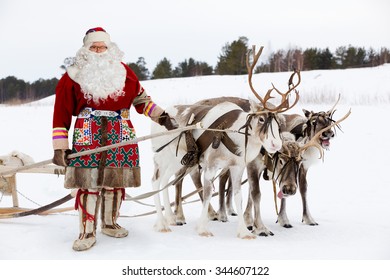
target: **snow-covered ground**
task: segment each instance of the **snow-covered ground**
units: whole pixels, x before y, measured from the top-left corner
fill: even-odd
[[[214,265],[248,265],[260,266],[269,264],[273,267],[271,277],[283,275],[306,276],[309,266],[316,268],[316,278],[345,275],[324,271],[327,264],[349,276],[368,276],[381,279],[390,259],[390,178],[387,173],[390,169],[390,148],[386,140],[390,135],[386,120],[390,109],[390,64],[378,67],[362,69],[302,72],[302,82],[299,88],[301,100],[291,113],[300,113],[302,108],[318,111],[329,110],[340,93],[341,97],[335,116],[337,120],[351,108],[353,113],[342,125],[325,156],[325,160],[311,169],[308,174],[310,211],[320,226],[309,226],[301,223],[302,209],[299,194],[288,199],[288,216],[294,228],[286,229],[276,224],[272,186],[267,182],[262,182],[262,216],[265,223],[276,235],[268,237],[258,237],[254,240],[241,240],[236,237],[237,217],[230,217],[228,223],[210,222],[214,237],[208,238],[197,236],[195,225],[201,211],[200,202],[184,205],[187,225],[171,227],[171,233],[160,233],[153,230],[155,215],[132,217],[155,209],[128,201],[123,202],[119,223],[130,231],[129,237],[122,239],[113,239],[97,232],[97,244],[90,250],[83,252],[74,252],[71,247],[78,234],[78,218],[75,211],[47,216],[31,216],[13,219],[0,219],[0,266],[7,271],[23,265],[27,269],[19,272],[23,275],[38,273],[43,277],[47,260],[67,261],[63,270],[64,275],[73,275],[71,267],[81,268],[80,260],[91,260],[87,264],[95,275],[119,277],[127,265],[145,265],[151,268],[161,265],[186,265],[193,268]],[[0,106],[0,156],[16,150],[28,154],[37,162],[52,158],[51,137],[52,108],[54,96],[31,104],[19,106]],[[156,103],[163,107],[175,104],[189,104],[204,98],[224,96],[252,97],[246,76],[210,76],[189,78],[144,81],[143,85]],[[63,176],[19,173],[17,179],[20,207],[34,208],[65,196],[70,191],[63,189]],[[142,185],[139,189],[128,189],[127,193],[133,196],[150,191],[153,166],[150,141],[140,142]],[[256,74],[252,80],[259,93],[265,93],[272,81],[278,88],[285,89],[290,73]],[[150,131],[150,120],[132,110],[132,119],[139,136],[149,135]],[[0,207],[12,207],[11,197],[4,196],[0,198]],[[185,179],[184,193],[192,192],[194,188],[190,180]],[[64,262],[51,262],[52,267],[59,270]],[[142,202],[153,204],[153,198],[147,198]],[[107,271],[104,267],[104,260],[110,260]],[[243,185],[243,193],[247,193],[248,185]],[[212,202],[217,209],[217,197]],[[73,201],[61,206],[73,206]],[[368,265],[371,271],[365,271],[364,265]]]

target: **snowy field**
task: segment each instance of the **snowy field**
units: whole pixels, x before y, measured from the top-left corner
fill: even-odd
[[[328,264],[350,276],[362,276],[386,279],[385,267],[390,259],[390,179],[387,175],[390,169],[389,125],[385,121],[390,111],[390,64],[378,67],[362,69],[302,72],[302,82],[299,88],[301,100],[289,113],[300,113],[303,108],[315,111],[325,111],[331,108],[339,93],[341,98],[334,119],[340,118],[351,108],[353,114],[341,125],[342,129],[332,141],[330,151],[325,152],[325,160],[309,170],[308,179],[309,186],[308,195],[311,214],[320,225],[310,226],[301,223],[302,208],[299,194],[288,199],[288,216],[294,228],[286,229],[276,224],[272,185],[262,181],[262,219],[275,236],[258,237],[254,240],[241,240],[236,237],[237,217],[230,217],[228,223],[210,222],[214,237],[208,238],[198,236],[195,230],[195,224],[201,212],[200,202],[184,205],[187,225],[171,227],[171,233],[158,233],[153,230],[155,215],[132,217],[155,209],[128,201],[123,202],[119,223],[130,231],[129,237],[122,239],[112,239],[97,232],[97,244],[90,250],[83,252],[74,252],[71,247],[78,234],[78,217],[75,211],[47,216],[31,216],[13,219],[0,219],[0,266],[9,271],[21,263],[41,276],[47,276],[36,269],[45,269],[48,260],[54,260],[53,267],[82,267],[78,260],[109,261],[110,272],[103,268],[104,262],[87,262],[92,266],[99,265],[100,269],[94,268],[102,277],[112,274],[111,280],[121,276],[121,269],[129,265],[175,265],[180,264],[200,267],[215,264],[253,265],[258,266],[270,264],[274,266],[270,279],[278,279],[278,275],[288,276],[290,272],[302,273],[318,267],[315,279],[344,275],[321,270]],[[52,158],[51,133],[53,96],[37,102],[20,106],[0,106],[0,156],[16,150],[29,155],[37,162]],[[227,96],[236,96],[246,98],[252,96],[245,76],[210,76],[189,78],[144,81],[143,85],[156,103],[163,107],[175,104],[189,104],[204,98]],[[63,189],[63,176],[19,173],[17,177],[20,207],[34,208],[49,203],[66,195],[70,191]],[[153,168],[150,140],[140,143],[142,178],[142,188],[128,189],[127,193],[132,196],[150,191]],[[257,91],[264,94],[273,82],[279,89],[285,89],[290,73],[256,74],[253,81]],[[150,120],[132,110],[132,119],[139,136],[149,135],[150,131]],[[1,196],[0,207],[12,207],[12,199],[8,196]],[[184,194],[191,192],[194,188],[190,180],[185,179]],[[153,204],[153,198],[146,198],[143,203]],[[60,207],[73,206],[73,200]],[[243,190],[245,199],[248,187],[244,185]],[[217,197],[212,202],[217,209]],[[24,271],[20,271],[21,275],[32,275]],[[362,269],[365,265],[374,271]],[[70,272],[64,268],[65,275]]]

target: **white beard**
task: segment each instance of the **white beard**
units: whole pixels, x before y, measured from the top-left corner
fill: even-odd
[[[115,100],[118,97],[124,95],[123,89],[125,84],[126,74],[126,70],[121,63],[123,56],[123,54],[115,44],[111,43],[106,51],[102,53],[96,53],[88,50],[87,48],[83,47],[77,52],[75,60],[75,65],[79,70],[75,77],[75,81],[80,84],[81,89],[84,94],[84,98],[90,102],[92,99],[97,105],[101,101],[105,101],[109,96]]]

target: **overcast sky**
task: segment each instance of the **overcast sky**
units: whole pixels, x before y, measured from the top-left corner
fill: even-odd
[[[333,53],[337,47],[350,45],[378,49],[383,46],[390,49],[390,0],[356,0],[352,1],[332,0],[313,1],[307,0],[139,0],[107,0],[103,1],[77,0],[58,1],[54,0],[0,0],[0,78],[12,76],[32,82],[40,78],[46,79],[61,76],[63,70],[59,68],[65,57],[74,56],[82,44],[82,39],[86,31],[92,27],[102,26],[125,53],[124,62],[136,62],[139,57],[144,57],[150,73],[157,63],[165,57],[170,60],[173,66],[191,57],[198,61],[206,62],[214,68],[224,45],[245,36],[249,39],[249,44],[264,45],[263,59],[274,51],[291,47],[299,47],[303,49],[310,47],[324,48],[329,47]]]

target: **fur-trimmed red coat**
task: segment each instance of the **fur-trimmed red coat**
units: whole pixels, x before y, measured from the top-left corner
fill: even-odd
[[[72,153],[75,153],[125,141],[135,138],[135,132],[131,122],[129,112],[130,107],[134,102],[136,111],[149,117],[156,121],[163,111],[160,107],[156,105],[146,93],[132,70],[126,65],[122,63],[126,70],[126,78],[123,90],[124,94],[114,99],[110,97],[96,104],[93,100],[88,101],[85,97],[79,84],[73,80],[68,73],[64,74],[57,86],[53,117],[53,149],[69,149],[68,135],[72,122],[72,116],[78,116],[73,130]],[[65,178],[65,188],[93,188],[105,186],[112,187],[134,187],[140,185],[140,174],[137,143],[99,153],[75,158],[69,161]],[[117,117],[110,118],[93,116],[88,113],[95,110],[112,111],[119,113]]]

